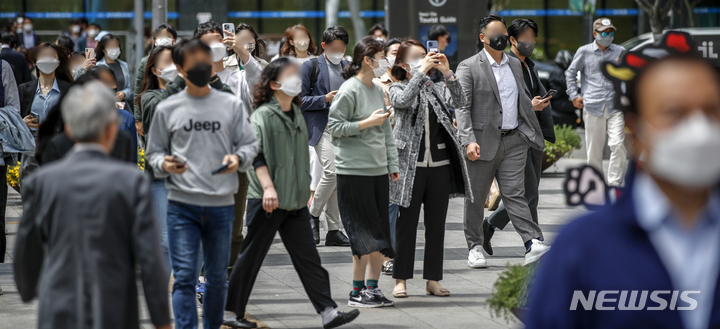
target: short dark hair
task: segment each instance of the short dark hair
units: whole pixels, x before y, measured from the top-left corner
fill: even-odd
[[[403,41],[402,39],[398,38],[394,38],[389,40],[384,44],[384,52],[387,54],[389,51],[390,46],[397,44],[401,44]]]
[[[103,51],[106,47],[107,43],[111,40],[117,40],[118,42],[118,46],[122,51],[122,43],[120,39],[116,35],[109,33],[105,35],[104,35],[101,39],[98,43],[97,42],[95,54],[96,52],[96,59],[99,61],[103,59],[104,57],[104,51]]]
[[[177,31],[171,26],[169,24],[163,23],[158,26],[153,32],[153,38],[155,38],[157,34],[163,30],[167,30],[173,37],[173,39],[177,39]]]
[[[509,27],[507,28],[508,36],[517,39],[519,35],[525,32],[528,28],[533,30],[536,38],[538,34],[538,27],[536,23],[532,19],[520,18],[512,21]]]
[[[99,30],[103,30],[102,29],[101,25],[95,22],[91,22],[93,23],[88,24],[88,27],[92,26],[96,26]]]
[[[479,32],[484,34],[483,30],[484,31],[488,24],[494,21],[499,21],[503,23],[505,26],[506,22],[501,17],[497,15],[491,14],[481,19],[479,23]]]
[[[17,45],[17,39],[15,35],[13,33],[9,32],[3,32],[0,36],[0,43],[9,45],[11,48],[15,48]]]
[[[349,35],[346,29],[341,26],[333,26],[327,28],[323,33],[322,38],[322,42],[328,44],[336,40],[342,40],[347,46],[349,43]]]
[[[83,24],[88,25],[88,21],[87,18],[83,17],[79,18],[77,20],[78,25],[79,24]]]
[[[197,38],[198,39],[202,36],[208,33],[212,33],[214,32],[219,33],[222,37],[223,33],[222,28],[220,24],[216,22],[212,21],[210,21],[198,25],[195,29],[193,34],[193,38]]]
[[[63,47],[69,50],[69,51],[73,51],[75,44],[71,38],[67,36],[64,35],[60,36],[56,39],[58,45]]]
[[[375,31],[380,30],[383,35],[387,37],[388,36],[388,32],[384,25],[380,23],[376,23],[378,24],[373,25],[368,32],[368,35],[374,35]]]
[[[444,25],[440,24],[436,25],[433,25],[428,31],[428,40],[438,40],[438,38],[442,36],[449,35],[450,31]]]
[[[192,53],[198,51],[206,52],[209,56],[211,53],[211,49],[197,38],[193,38],[188,40],[181,40],[173,47],[172,54],[172,58],[174,63],[178,66],[183,67],[185,55],[188,53]]]

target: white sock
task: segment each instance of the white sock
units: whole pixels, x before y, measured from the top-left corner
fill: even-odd
[[[224,313],[223,320],[226,321],[234,321],[237,319],[237,315],[234,312],[225,310]]]
[[[323,325],[326,325],[336,318],[338,316],[338,312],[335,308],[331,307],[327,307],[326,309],[321,312],[322,319]]]

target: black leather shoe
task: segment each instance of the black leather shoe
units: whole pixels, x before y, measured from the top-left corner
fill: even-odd
[[[257,324],[246,319],[247,318],[241,318],[243,319],[239,319],[232,321],[223,321],[223,325],[226,326],[233,328],[257,328]]]
[[[313,231],[313,237],[316,244],[316,245],[320,243],[319,230],[319,217],[316,217],[311,215],[311,227]]]
[[[493,255],[493,250],[490,242],[495,230],[489,223],[488,221],[488,217],[485,217],[483,221],[483,242],[482,246],[485,251],[488,255]]]
[[[332,230],[334,231],[329,231],[327,232],[325,245],[328,246],[350,246],[350,244],[349,240],[345,234],[338,230]]]
[[[348,312],[338,312],[338,315],[329,323],[323,326],[324,329],[335,328],[351,322],[359,316],[360,312],[356,309]]]

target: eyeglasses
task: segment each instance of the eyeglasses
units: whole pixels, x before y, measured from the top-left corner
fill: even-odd
[[[610,32],[608,32],[602,31],[604,32],[595,31],[603,37],[614,36],[615,32],[614,31]]]

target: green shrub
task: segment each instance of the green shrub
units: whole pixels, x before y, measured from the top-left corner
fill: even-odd
[[[507,269],[501,273],[493,285],[493,289],[492,296],[486,301],[494,317],[503,317],[509,324],[514,317],[512,310],[515,308],[520,308],[525,306],[527,302],[529,286],[537,267],[537,262],[527,266],[517,265],[507,265]]]
[[[573,150],[581,147],[581,141],[580,136],[576,133],[574,127],[565,124],[561,126],[555,124],[554,128],[556,140],[555,144],[545,141],[545,148],[544,150],[546,158],[548,162],[557,160],[557,153],[564,155]]]

